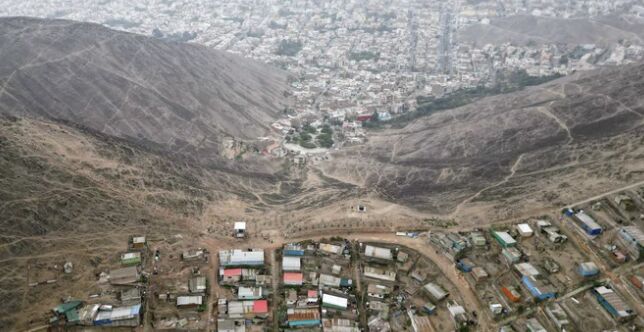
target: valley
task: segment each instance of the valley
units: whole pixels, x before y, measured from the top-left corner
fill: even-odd
[[[111,307],[137,311],[123,323],[137,330],[188,328],[211,330],[249,318],[248,330],[281,329],[297,316],[290,301],[316,289],[333,295],[330,308],[323,295],[301,314],[319,318],[319,326],[343,326],[355,331],[371,322],[395,328],[415,323],[487,331],[497,330],[513,319],[523,324],[544,318],[552,303],[563,303],[577,292],[586,294],[582,301],[592,300],[589,284],[570,267],[588,260],[601,268],[601,277],[592,280],[615,289],[640,316],[622,322],[620,317],[610,317],[594,327],[623,329],[642,327],[641,289],[624,287],[623,279],[641,275],[638,252],[621,233],[642,227],[644,172],[644,65],[640,62],[576,72],[563,77],[497,90],[462,101],[426,98],[427,111],[404,119],[380,121],[381,113],[340,120],[331,116],[294,116],[291,74],[258,62],[211,49],[111,30],[95,24],[19,17],[0,19],[0,236],[0,296],[0,330],[23,330],[119,323],[98,318],[122,312]],[[533,299],[518,261],[504,262],[509,244],[519,242],[523,263],[546,264],[541,252],[566,267],[561,273],[549,271],[546,277],[562,300]],[[234,248],[249,254],[247,248],[262,249],[262,267],[252,275],[262,278],[226,286],[218,268]],[[414,263],[454,295],[447,301],[416,293],[430,279],[412,276],[409,264],[398,260],[398,245],[405,248]],[[278,267],[282,249],[292,244],[306,247],[305,270],[317,277],[288,274]],[[478,262],[494,278],[477,280],[456,267],[460,261],[453,249],[464,245],[463,257]],[[369,307],[364,285],[375,284],[374,273],[396,297],[387,297],[376,309]],[[525,296],[516,305],[510,296],[503,314],[491,312],[487,305],[507,301],[501,294],[506,285]],[[372,260],[362,241],[392,254],[392,259]],[[579,216],[583,208],[600,227],[601,236]],[[224,312],[222,300],[237,310],[258,310],[237,316]],[[472,244],[478,233],[487,241],[483,249]],[[433,304],[436,316],[419,311],[424,304]],[[396,319],[382,318],[382,308],[396,312]],[[254,296],[257,287],[265,287],[269,295]],[[324,248],[344,248],[328,256]],[[74,321],[83,311],[90,319]],[[134,304],[126,299],[135,288]],[[466,315],[452,313],[462,305]],[[114,280],[129,279],[126,286]],[[572,241],[558,245],[563,237]]]

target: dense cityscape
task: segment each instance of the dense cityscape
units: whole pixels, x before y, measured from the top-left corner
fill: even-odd
[[[0,15],[22,15],[96,22],[117,29],[154,36],[168,40],[193,42],[255,59],[287,70],[293,77],[292,84],[294,100],[292,114],[335,120],[339,124],[363,114],[379,114],[379,118],[386,121],[397,114],[416,109],[418,97],[439,97],[459,89],[496,84],[503,73],[520,72],[532,77],[557,76],[602,65],[620,65],[641,59],[644,54],[644,44],[635,34],[619,40],[605,40],[597,37],[598,44],[580,44],[575,38],[567,39],[563,30],[560,40],[540,39],[538,31],[534,35],[520,34],[522,30],[545,30],[553,19],[568,19],[573,23],[561,29],[584,29],[591,19],[611,15],[635,20],[644,18],[644,9],[636,0],[548,1],[467,1],[463,0],[433,1],[408,0],[394,1],[335,0],[331,1],[143,1],[136,4],[126,1],[75,1],[51,0],[34,7],[17,0],[0,8]],[[505,23],[511,28],[485,31],[490,24],[508,17],[520,17]],[[289,133],[291,120],[285,119],[275,124],[275,128],[285,134]],[[348,121],[353,141],[360,141],[363,133],[355,134],[356,124]],[[500,35],[501,43],[489,35]],[[508,30],[518,25],[517,32]]]

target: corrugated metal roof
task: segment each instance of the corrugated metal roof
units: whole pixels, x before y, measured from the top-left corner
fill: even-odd
[[[284,256],[282,260],[282,269],[285,271],[300,271],[301,267],[301,259],[298,257],[288,256]]]
[[[285,283],[299,283],[301,284],[303,280],[303,274],[301,273],[297,273],[292,272],[288,273],[284,273],[283,279]]]
[[[320,314],[319,310],[315,309],[299,309],[291,308],[287,310],[287,315],[288,321],[310,320],[314,319],[318,319],[320,318]]]
[[[139,236],[137,237],[133,237],[132,242],[135,244],[144,243],[146,242],[146,238],[143,236]]]
[[[127,282],[125,283],[135,282],[138,280],[139,274],[138,270],[136,266],[130,266],[132,267],[120,268],[122,269],[111,270],[109,274],[110,280],[112,282]]]
[[[256,314],[263,314],[268,312],[268,301],[266,300],[258,300],[253,302],[253,312]]]
[[[390,281],[395,281],[396,277],[396,272],[394,271],[387,270],[373,267],[369,266],[365,266],[364,271],[364,275],[367,277],[383,280]]]
[[[238,288],[238,298],[241,299],[258,299],[262,297],[262,287],[243,287],[243,286]]]
[[[532,228],[526,223],[521,223],[523,224],[518,224],[517,227],[518,231],[523,234],[532,234],[533,232]]]
[[[322,299],[322,303],[328,305],[335,307],[343,308],[346,309],[348,305],[348,299],[341,297],[329,294],[323,294]]]
[[[122,307],[114,308],[109,311],[99,311],[96,316],[95,321],[106,321],[104,320],[114,321],[131,319],[136,317],[140,315],[141,304],[135,304],[137,305]]]
[[[326,274],[320,274],[319,279],[319,284],[322,285],[335,287],[339,287],[341,283],[341,278]]]
[[[515,269],[523,276],[535,276],[540,274],[538,270],[531,264],[526,262],[527,263],[519,263],[514,265]]]
[[[237,268],[233,269],[224,269],[223,274],[223,275],[228,277],[235,276],[241,276],[242,274],[242,269],[240,268]]]
[[[203,297],[199,295],[195,295],[197,296],[181,296],[177,297],[177,306],[192,305],[201,305],[203,302]]]
[[[500,231],[496,231],[493,233],[495,233],[497,237],[507,244],[515,244],[516,242],[509,233]]]
[[[442,287],[437,284],[433,283],[429,282],[431,283],[426,284],[423,288],[433,296],[436,300],[440,300],[448,296],[448,294]]]
[[[392,250],[388,248],[375,247],[375,246],[374,246],[369,245],[365,246],[365,256],[389,260],[393,260],[393,257]]]
[[[231,266],[254,265],[264,265],[264,251],[261,249],[255,249],[251,251],[245,251],[238,249],[220,251],[219,254],[220,265],[225,266]]]
[[[321,250],[330,253],[341,255],[343,250],[343,246],[336,245],[332,244],[324,243],[320,243],[319,248]]]
[[[191,292],[198,292],[205,291],[206,289],[206,277],[202,276],[198,276],[198,277],[191,278],[189,282],[189,288]]]
[[[593,218],[583,211],[580,211],[574,215],[583,223],[588,227],[592,229],[601,229],[601,227]]]

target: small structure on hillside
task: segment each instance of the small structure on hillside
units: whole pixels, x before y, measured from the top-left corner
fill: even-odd
[[[533,231],[529,224],[525,223],[521,223],[516,226],[518,232],[521,236],[522,237],[529,237],[533,235]]]
[[[64,272],[67,274],[69,274],[73,272],[73,263],[68,261],[63,266]]]
[[[234,237],[239,238],[244,238],[247,236],[246,229],[246,222],[235,222],[234,225]]]
[[[144,236],[135,236],[131,238],[130,244],[132,249],[140,250],[145,248],[146,242],[146,237]]]

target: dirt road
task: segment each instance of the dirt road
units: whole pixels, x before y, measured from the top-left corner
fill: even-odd
[[[621,192],[621,191],[630,189],[635,188],[640,186],[644,186],[644,181],[642,181],[637,183],[618,188],[592,197],[590,198],[585,199],[581,201],[575,202],[568,205],[567,208],[571,208],[575,206],[591,202],[602,198],[605,196],[615,194]]]

